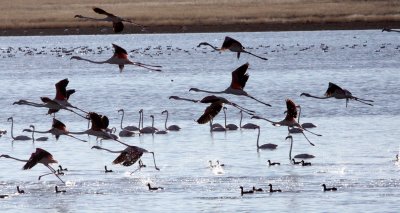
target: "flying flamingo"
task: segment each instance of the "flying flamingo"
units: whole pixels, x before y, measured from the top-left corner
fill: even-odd
[[[237,130],[238,128],[239,127],[234,124],[227,124],[226,121],[226,112],[227,108],[225,107],[223,107],[224,116],[225,124],[225,128],[228,130]]]
[[[173,131],[179,131],[181,128],[177,125],[171,125],[167,127],[167,123],[169,114],[168,110],[164,110],[161,114],[166,114],[165,127],[166,130]]]
[[[240,128],[247,129],[257,129],[259,126],[255,124],[251,123],[246,123],[246,124],[242,126],[241,123],[242,125],[242,121],[243,113],[241,109],[240,112],[240,122],[239,124]]]
[[[400,30],[396,30],[385,28],[384,29],[383,27],[382,32],[386,31],[387,32],[395,32],[400,33]]]
[[[35,139],[34,136],[35,130],[35,126],[34,125],[30,125],[30,128],[32,128],[32,139],[33,143],[35,141],[47,141],[48,139],[48,137],[40,137]]]
[[[302,130],[304,130],[300,133],[302,133],[306,139],[310,144],[310,145],[314,146],[314,144],[307,138],[303,131],[305,131],[309,132],[312,134],[319,136],[321,136],[321,135],[314,133],[306,129],[303,129],[299,123],[297,122],[295,118],[297,118],[297,109],[296,105],[292,100],[288,99],[286,99],[287,111],[286,118],[281,121],[276,122],[259,116],[254,116],[251,118],[257,119],[261,119],[267,121],[271,123],[275,126],[287,126],[288,128],[288,132],[290,127],[296,127]]]
[[[226,98],[220,96],[210,95],[211,96],[207,96],[200,100],[196,100],[192,99],[184,98],[176,96],[170,96],[169,99],[180,100],[187,101],[195,103],[206,103],[221,102],[224,104],[230,105],[248,114],[253,115],[254,113],[254,111],[244,108],[237,104],[233,102],[228,101]]]
[[[96,149],[103,150],[107,151],[111,153],[119,153],[119,155],[113,162],[113,164],[120,164],[124,166],[130,166],[134,164],[141,158],[144,153],[152,153],[153,157],[154,166],[156,170],[160,170],[156,165],[155,156],[154,156],[154,152],[150,152],[147,150],[136,146],[132,146],[124,143],[120,141],[117,141],[127,147],[123,150],[119,151],[114,151],[98,146],[93,146],[92,149]]]
[[[196,47],[201,47],[202,45],[206,45],[211,47],[215,50],[218,51],[222,51],[229,50],[233,52],[237,52],[237,57],[239,60],[240,54],[241,52],[246,53],[256,57],[265,60],[269,60],[266,58],[264,58],[260,56],[258,56],[250,52],[246,51],[242,44],[238,41],[230,37],[226,36],[221,48],[216,47],[206,42],[202,42]]]
[[[12,157],[8,155],[0,155],[0,157],[8,158],[23,162],[27,162],[26,163],[23,167],[23,170],[27,170],[32,168],[38,163],[40,163],[47,167],[52,173],[50,174],[54,174],[61,182],[66,183],[56,174],[56,170],[49,165],[50,164],[54,163],[58,163],[53,157],[50,153],[45,150],[40,148],[36,148],[36,151],[30,155],[32,156],[27,160],[23,160]]]
[[[80,132],[69,132],[69,134],[75,134],[79,135],[86,134],[98,137],[98,138],[115,140],[121,143],[115,136],[107,131],[107,129],[109,125],[109,120],[107,116],[101,115],[94,112],[90,112],[88,113],[88,117],[90,120],[92,125],[91,125],[90,129]]]
[[[103,18],[97,18],[85,17],[81,15],[75,15],[74,19],[75,18],[79,18],[94,21],[101,21],[112,22],[113,24],[113,31],[116,33],[122,32],[124,28],[124,26],[123,22],[127,22],[140,27],[142,28],[142,31],[145,27],[145,26],[135,23],[130,20],[125,19],[114,15],[114,14],[109,13],[102,9],[97,7],[93,7],[93,11],[98,14],[104,15],[107,17]]]
[[[308,93],[301,93],[301,95],[299,96],[313,97],[311,98],[322,99],[334,98],[339,99],[346,99],[346,107],[347,107],[349,100],[354,100],[362,103],[367,105],[374,106],[371,104],[365,102],[374,102],[373,100],[369,100],[363,99],[353,96],[351,92],[336,85],[336,84],[329,82],[329,85],[324,97],[319,97],[311,95]]]
[[[49,133],[55,136],[56,138],[57,141],[61,135],[65,135],[72,138],[76,139],[83,142],[88,142],[85,140],[83,140],[75,137],[71,135],[72,133],[68,131],[68,130],[65,124],[62,122],[54,118],[53,117],[52,128],[46,131],[38,131],[33,128],[33,130],[29,129],[24,129],[23,131],[35,133],[45,134]]]
[[[7,121],[11,121],[11,137],[14,139],[12,140],[24,141],[31,140],[33,139],[27,136],[21,135],[14,137],[13,132],[13,117],[9,117],[7,120]]]
[[[72,105],[68,102],[69,96],[76,92],[74,91],[76,90],[66,90],[66,88],[69,82],[68,79],[63,79],[55,84],[56,90],[56,95],[54,99],[51,99],[47,97],[40,97],[40,98],[43,103],[38,103],[32,102],[25,100],[20,100],[16,102],[13,103],[13,105],[17,104],[18,105],[26,105],[35,107],[39,107],[48,108],[48,114],[53,114],[57,112],[62,109],[65,110],[72,112],[82,117],[85,117],[78,113],[68,108],[68,107],[72,108],[77,109],[85,113],[87,113],[79,108]]]
[[[222,94],[222,93],[248,97],[254,100],[267,106],[272,106],[257,99],[250,95],[245,91],[244,90],[246,83],[249,79],[249,75],[247,74],[247,70],[249,66],[249,63],[246,63],[241,66],[232,72],[232,77],[231,84],[229,87],[222,91],[217,92],[215,91],[211,91],[203,90],[196,88],[192,88],[188,91],[202,92],[216,94]]]
[[[291,156],[293,143],[293,137],[290,135],[286,137],[286,141],[288,139],[290,139],[291,142],[289,154],[289,161],[294,162],[292,163],[297,164]],[[307,159],[313,158],[315,157],[314,155],[306,154],[299,154],[294,157],[294,158]]]
[[[139,129],[138,127],[134,126],[129,126],[123,127],[122,125],[124,117],[124,109],[120,109],[119,108],[118,113],[122,112],[122,114],[120,126],[122,130],[134,131],[138,131]],[[139,121],[140,123],[140,118]]]
[[[112,57],[105,61],[95,61],[88,59],[83,58],[79,56],[72,56],[71,59],[82,60],[97,64],[105,64],[105,63],[118,65],[119,67],[120,72],[122,72],[124,68],[125,65],[133,65],[141,67],[149,70],[156,71],[161,71],[161,70],[157,68],[161,68],[161,66],[144,64],[139,62],[133,62],[128,59],[128,54],[126,50],[119,46],[114,44],[112,44],[114,49],[114,54]]]
[[[258,128],[257,144],[257,152],[260,149],[265,149],[272,150],[276,149],[276,148],[278,145],[270,143],[259,145],[260,132],[260,128],[258,125],[257,130]]]

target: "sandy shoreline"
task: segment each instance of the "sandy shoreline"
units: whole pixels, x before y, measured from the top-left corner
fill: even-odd
[[[184,26],[178,25],[148,26],[147,31],[142,31],[138,28],[134,27],[127,27],[122,34],[141,34],[164,33],[201,33],[224,32],[257,32],[280,31],[304,31],[327,30],[365,30],[372,29],[380,30],[383,28],[389,28],[400,29],[400,22],[392,21],[364,22],[356,21],[354,22],[331,22],[327,23],[323,22],[319,23],[296,23],[284,24],[280,23],[258,24],[231,24],[209,25],[198,25]],[[41,28],[11,29],[2,29],[0,35],[1,36],[33,36],[56,35],[86,35],[109,34],[114,34],[111,27],[100,26],[98,27],[67,27]]]
[[[109,12],[148,27],[146,32],[130,24],[125,24],[124,34],[148,33],[188,33],[211,32],[240,32],[275,31],[348,30],[394,28],[400,28],[400,15],[398,9],[400,5],[400,1],[390,0],[368,0],[364,1],[354,0],[264,0],[204,0],[200,1],[190,0],[172,0],[168,1],[160,0],[121,0],[117,1],[109,0],[96,1],[88,0],[31,0],[29,5],[25,0],[15,0],[11,1],[0,1],[0,20],[0,36],[42,35],[113,34],[110,22],[100,21],[106,16],[93,12],[93,6],[102,8]],[[75,18],[76,15],[90,17],[90,20]]]

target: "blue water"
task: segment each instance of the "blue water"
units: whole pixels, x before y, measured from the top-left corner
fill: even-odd
[[[297,212],[397,212],[400,193],[399,164],[394,161],[395,155],[399,153],[400,85],[399,67],[400,37],[396,34],[373,31],[317,31],[313,32],[290,32],[138,35],[10,37],[0,37],[1,78],[0,113],[0,128],[9,132],[0,138],[0,153],[27,160],[37,147],[48,150],[60,164],[69,170],[62,179],[66,181],[65,186],[52,175],[38,181],[37,177],[48,170],[40,164],[28,171],[22,170],[23,162],[0,158],[0,194],[9,194],[9,198],[0,200],[0,210],[8,212],[114,212],[122,210],[148,212],[174,211],[183,212],[264,212],[268,211]],[[165,135],[147,135],[120,139],[125,142],[154,152],[160,171],[154,170],[151,155],[144,154],[142,158],[147,167],[131,175],[138,166],[125,167],[111,164],[117,155],[103,151],[89,149],[96,144],[112,150],[121,150],[126,148],[116,142],[109,141],[97,142],[94,137],[79,136],[90,141],[86,144],[64,136],[57,141],[51,135],[48,142],[12,141],[8,117],[14,116],[14,135],[22,135],[22,130],[34,124],[37,130],[49,130],[53,118],[45,114],[48,110],[11,104],[20,99],[38,102],[42,96],[55,97],[54,84],[65,77],[70,80],[69,87],[77,90],[70,99],[71,103],[83,109],[108,115],[111,125],[119,128],[120,117],[116,110],[125,108],[125,125],[137,125],[140,108],[145,112],[145,126],[152,124],[149,115],[155,115],[155,126],[162,130],[165,117],[160,113],[167,108],[170,113],[169,125],[178,124],[183,130]],[[286,140],[287,128],[273,126],[261,120],[250,120],[250,116],[244,115],[244,123],[252,122],[261,125],[261,143],[274,143],[278,145],[277,151],[256,151],[257,130],[249,130],[209,133],[209,125],[200,125],[194,122],[203,112],[207,105],[169,100],[171,94],[199,100],[207,94],[189,92],[191,86],[219,92],[229,86],[232,71],[246,62],[250,63],[249,73],[250,77],[245,88],[248,93],[272,105],[268,108],[246,97],[223,95],[229,100],[256,111],[259,115],[275,120],[283,119],[286,108],[285,99],[289,98],[302,107],[302,122],[311,122],[319,126],[311,131],[324,135],[319,137],[308,134],[309,139],[317,146],[311,147],[302,135],[294,135],[293,154],[308,153],[315,155],[311,167],[291,165],[288,158],[290,143]],[[163,72],[149,72],[138,67],[128,66],[120,74],[117,65],[95,64],[69,59],[75,55],[95,60],[107,60],[112,54],[111,42],[120,45],[128,51],[131,59],[143,63],[163,65]],[[349,90],[356,96],[375,101],[373,107],[352,101],[345,108],[345,101],[333,99],[319,100],[298,96],[303,92],[323,96],[329,81]],[[234,52],[219,53],[206,48],[196,48],[198,43],[206,41],[219,46],[227,35],[239,40],[250,51],[270,59],[266,62],[242,53],[239,61]],[[88,123],[81,118],[68,112],[59,112],[57,118],[64,122],[70,131],[84,131]],[[271,194],[267,192],[241,196],[239,186],[249,189],[253,186],[268,189],[269,182],[284,192]],[[234,108],[227,106],[228,123],[239,125],[239,112]],[[226,165],[223,169],[209,169],[208,160],[218,160]],[[322,183],[339,188],[337,192],[322,192]],[[166,189],[158,191],[147,191],[148,182]],[[68,191],[64,194],[53,193],[55,184]],[[267,159],[281,163],[280,166],[268,167]],[[214,122],[224,123],[223,113],[219,113]],[[16,185],[25,190],[26,194],[16,195]],[[104,164],[115,172],[104,174]]]

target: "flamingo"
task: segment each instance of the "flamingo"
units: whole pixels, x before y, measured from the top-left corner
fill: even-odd
[[[123,150],[119,151],[114,151],[98,146],[93,146],[91,149],[105,150],[111,153],[119,153],[119,155],[113,162],[113,164],[120,164],[124,166],[130,166],[134,164],[141,158],[144,153],[149,153],[153,155],[153,158],[154,166],[156,170],[161,170],[157,167],[155,159],[154,152],[150,152],[147,150],[140,147],[128,145],[120,141],[117,141],[127,147]]]
[[[164,114],[165,112],[166,116],[165,125],[165,129],[171,131],[179,131],[181,128],[177,125],[171,125],[167,127],[167,123],[169,114],[168,110],[164,110],[161,114]]]
[[[293,164],[298,164],[301,162],[296,162],[294,161],[296,160],[292,159],[291,155],[293,143],[293,137],[290,135],[286,137],[285,140],[290,139],[291,141],[290,149],[289,154],[289,160],[293,162]],[[314,155],[306,154],[299,154],[294,156],[296,157],[294,158],[306,159],[314,158],[315,157]]]
[[[374,102],[373,100],[369,100],[363,99],[353,96],[351,92],[345,89],[343,89],[337,85],[333,83],[329,82],[329,85],[324,97],[319,97],[311,95],[308,93],[301,93],[301,95],[299,96],[313,97],[311,98],[322,99],[334,98],[339,99],[346,99],[346,107],[347,107],[349,100],[354,100],[362,103],[367,105],[374,106],[371,104],[365,102]]]
[[[272,184],[269,184],[269,189],[270,187],[269,191],[270,193],[277,192],[283,192],[279,189],[274,190],[272,187]]]
[[[228,130],[237,130],[238,128],[239,127],[234,124],[226,124],[226,112],[227,108],[225,107],[223,107],[224,116],[225,124],[225,128]]]
[[[251,118],[257,119],[261,119],[267,121],[271,123],[275,126],[287,126],[289,132],[289,127],[296,127],[302,130],[301,132],[306,139],[310,144],[310,145],[314,146],[304,133],[303,131],[306,131],[318,136],[323,136],[310,131],[306,129],[303,129],[299,123],[294,119],[297,118],[297,109],[296,104],[291,100],[286,98],[287,112],[285,119],[281,121],[277,122],[269,120],[270,119],[263,118],[259,116],[254,116]]]
[[[125,65],[133,65],[141,67],[149,70],[156,71],[161,71],[161,70],[157,68],[161,68],[161,66],[155,65],[144,64],[139,62],[133,62],[128,59],[128,54],[126,50],[119,46],[115,44],[112,44],[114,49],[114,54],[112,57],[105,61],[95,61],[88,59],[83,58],[79,56],[72,56],[70,59],[82,60],[97,64],[106,64],[104,63],[111,64],[115,64],[119,66],[120,73],[121,72],[122,72],[124,68]]]
[[[246,124],[242,126],[241,123],[242,125],[242,121],[243,113],[241,109],[240,111],[240,121],[239,125],[242,130],[242,128],[245,129],[257,129],[259,126],[255,124],[251,123],[246,123]]]
[[[241,52],[246,53],[261,59],[264,60],[268,60],[268,59],[254,54],[250,52],[246,51],[242,44],[238,41],[230,37],[226,36],[221,48],[216,47],[206,42],[202,42],[196,47],[202,47],[200,46],[206,45],[211,47],[215,50],[218,51],[222,51],[229,50],[233,52],[237,52],[237,57],[239,60],[240,54]]]
[[[24,129],[23,131],[35,133],[45,134],[49,133],[55,136],[56,138],[57,141],[61,135],[65,135],[67,136],[83,142],[88,142],[85,140],[83,140],[73,136],[71,132],[69,132],[65,124],[62,122],[54,118],[53,117],[52,128],[46,131],[38,131],[31,127],[33,129]]]
[[[147,134],[154,134],[158,129],[154,127],[154,116],[152,115],[149,116],[152,118],[152,126],[143,127],[143,110],[141,110],[141,124],[143,128],[139,130],[140,133]]]
[[[114,138],[116,137],[107,132],[107,128],[109,124],[109,120],[107,116],[101,115],[94,112],[90,112],[88,113],[88,117],[90,120],[92,125],[91,125],[90,129],[80,132],[69,132],[70,134],[74,134],[81,135],[86,134],[98,137],[99,138],[106,139],[110,139],[118,141],[118,139]]]
[[[54,99],[51,99],[47,97],[40,97],[40,98],[43,103],[38,103],[32,102],[25,100],[20,100],[13,103],[13,105],[26,105],[36,107],[48,108],[48,114],[54,114],[60,110],[63,109],[74,113],[81,117],[85,117],[78,113],[73,110],[68,108],[68,107],[72,108],[77,109],[85,113],[87,113],[85,111],[79,108],[72,105],[68,102],[69,97],[76,91],[72,89],[70,90],[66,90],[67,84],[68,86],[69,80],[67,79],[63,79],[55,84],[56,90],[56,95]]]
[[[122,130],[135,131],[139,131],[139,128],[135,126],[127,126],[123,127],[122,125],[124,117],[124,109],[120,109],[119,108],[118,113],[121,112],[122,112],[122,114],[120,126]],[[140,122],[140,118],[139,121]],[[140,123],[138,124],[140,125]]]
[[[169,99],[180,100],[187,101],[195,103],[209,103],[220,102],[224,104],[230,105],[248,114],[253,115],[254,113],[254,111],[244,108],[237,104],[233,102],[231,102],[225,98],[220,96],[210,95],[211,96],[207,96],[200,100],[196,100],[192,99],[184,98],[177,96],[170,96]]]
[[[98,14],[104,15],[107,17],[103,18],[95,18],[87,17],[80,15],[75,15],[74,19],[75,18],[77,18],[84,19],[94,21],[101,21],[112,22],[113,24],[113,31],[116,33],[122,32],[124,28],[124,26],[123,22],[127,22],[140,27],[144,30],[145,26],[135,23],[130,20],[125,19],[114,15],[114,14],[109,13],[102,9],[97,7],[92,7],[93,11]]]
[[[303,132],[302,128],[303,129],[313,128],[318,127],[315,124],[311,123],[307,122],[309,123],[303,123],[301,124],[302,129],[299,128],[295,127],[293,127],[289,128],[289,133],[294,134],[301,133]],[[300,125],[301,110],[301,106],[299,105],[297,106],[295,107],[299,108],[299,110],[298,119],[297,121]]]
[[[32,128],[32,139],[34,143],[35,139],[37,141],[47,141],[48,139],[48,137],[40,137],[36,139],[34,138],[35,126],[34,125],[30,125],[30,128]]]
[[[271,105],[261,101],[248,94],[244,89],[247,81],[248,81],[249,77],[248,73],[247,75],[247,70],[249,66],[249,63],[246,63],[241,66],[232,72],[232,75],[231,84],[229,87],[222,91],[216,92],[218,91],[211,91],[203,90],[196,88],[192,88],[188,91],[202,92],[216,94],[222,94],[222,93],[248,97],[254,100],[267,106],[271,106]]]
[[[257,144],[256,143],[257,147],[257,150],[262,149],[275,150],[278,145],[270,143],[259,145],[260,132],[260,128],[258,125],[257,130],[258,128]]]
[[[33,168],[36,164],[40,163],[47,167],[51,172],[51,174],[54,174],[62,183],[66,183],[56,174],[56,170],[49,165],[49,164],[58,163],[53,157],[50,153],[45,150],[37,147],[35,152],[31,154],[31,157],[27,160],[23,160],[9,156],[10,155],[0,155],[0,157],[8,158],[27,163],[23,166],[23,170],[27,170]],[[40,180],[40,175],[39,178]]]
[[[14,137],[13,132],[13,117],[9,117],[7,120],[7,121],[11,121],[11,137],[14,139],[12,140],[24,141],[31,140],[33,139],[27,136],[21,135]]]
[[[320,185],[323,186],[323,191],[337,191],[337,188],[336,187],[328,188],[327,188],[325,184]]]
[[[400,30],[396,30],[387,28],[383,28],[382,31],[382,32],[386,31],[387,32],[395,32],[400,33]]]

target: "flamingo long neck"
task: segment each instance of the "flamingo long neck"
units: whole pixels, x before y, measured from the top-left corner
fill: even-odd
[[[122,125],[124,117],[124,110],[122,110],[122,115],[120,125],[120,127],[123,131],[123,125]]]
[[[242,120],[243,114],[242,110],[240,110],[240,121],[239,125],[241,129],[242,128],[242,124],[241,126],[242,123]]]
[[[226,110],[227,109],[223,108],[224,115],[225,129],[227,125],[226,118]]]
[[[192,91],[199,92],[203,92],[213,94],[221,94],[226,92],[224,91],[211,91],[199,89],[196,90],[198,91],[194,90]]]
[[[33,125],[32,130],[32,139],[33,143],[35,140],[34,135],[35,131],[35,127]]]
[[[106,18],[95,18],[89,17],[82,16],[78,17],[75,18],[77,18],[89,20],[94,21],[108,21],[108,19]]]
[[[154,116],[150,117],[152,118],[152,128],[154,128]]]
[[[258,131],[257,142],[257,148],[259,148],[259,144],[260,132],[260,127],[258,127]]]
[[[14,140],[15,139],[13,133],[13,119],[11,119],[11,136]]]
[[[100,147],[97,148],[103,150],[110,152],[111,153],[120,153],[123,151],[113,151],[109,149]],[[106,168],[106,167],[105,166],[105,168]]]
[[[291,155],[293,143],[293,139],[291,136],[290,140],[290,144],[291,142],[290,147],[289,156],[289,160],[293,159],[292,158]]]
[[[298,121],[296,121],[300,124],[301,108],[301,106],[299,106],[299,108]]]
[[[144,118],[143,111],[141,111],[141,127],[143,128],[144,127],[143,122]]]
[[[252,96],[246,93],[245,96],[250,98],[258,102],[267,106],[270,106],[271,108],[271,105],[260,100],[259,100]]]
[[[334,97],[332,96],[326,96],[320,97],[308,94],[307,93],[307,97],[310,97],[318,99],[326,99]]]
[[[88,134],[88,130],[84,130],[86,131],[78,132],[68,132],[68,134],[72,134],[81,135]]]
[[[45,105],[41,104],[28,101],[25,101],[25,103],[21,103],[20,105],[25,105],[37,107],[47,107]]]
[[[88,59],[80,57],[79,58],[78,60],[81,60],[86,61],[91,63],[100,64],[108,63],[108,60],[104,61],[95,61]]]
[[[210,132],[212,132],[212,118],[209,123],[210,125]]]
[[[165,125],[165,129],[167,129],[168,113],[169,114],[167,110],[166,112],[166,116]]]
[[[28,162],[28,160],[24,160],[13,157],[9,156],[8,158],[13,159],[17,161],[24,162]]]
[[[204,45],[209,46],[215,50],[217,51],[221,51],[221,49],[206,42],[203,42],[199,45]]]

